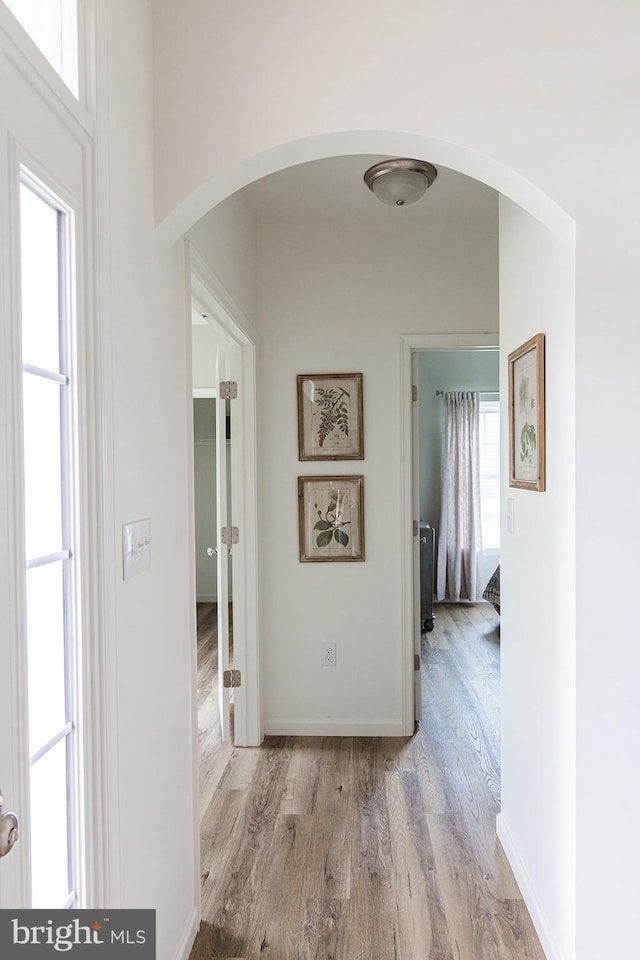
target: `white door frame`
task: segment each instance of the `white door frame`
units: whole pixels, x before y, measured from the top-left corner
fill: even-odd
[[[21,414],[21,357],[19,341],[20,292],[18,183],[21,163],[74,213],[75,307],[82,320],[75,333],[78,410],[74,433],[77,444],[74,485],[80,521],[76,545],[80,559],[79,590],[82,599],[77,617],[82,652],[78,686],[84,709],[81,740],[84,780],[79,816],[84,821],[79,855],[85,880],[79,893],[81,907],[119,898],[119,805],[108,800],[118,794],[117,702],[115,694],[115,646],[106,640],[115,635],[112,569],[116,569],[115,538],[110,534],[113,500],[111,465],[109,347],[108,258],[101,255],[109,244],[97,230],[95,218],[105,212],[104,177],[96,176],[96,164],[102,169],[102,152],[93,127],[100,125],[57,79],[43,70],[41,57],[6,7],[0,4],[0,55],[3,80],[0,129],[4,145],[0,159],[0,270],[5,280],[1,294],[0,351],[0,521],[6,536],[0,559],[0,631],[7,639],[9,666],[1,675],[0,781],[7,810],[14,809],[21,819],[21,840],[0,866],[0,906],[25,908],[30,902],[28,770],[23,759],[28,756],[27,718],[23,700],[26,687],[23,516]],[[87,80],[92,87],[96,64],[80,43],[81,56],[86,54]],[[83,39],[93,48],[93,29]],[[98,10],[98,38],[102,18]]]
[[[402,612],[401,616],[403,643],[402,690],[402,718],[404,735],[412,735],[414,728],[414,692],[415,608],[416,599],[414,595],[414,520],[419,520],[414,514],[414,498],[412,462],[413,450],[412,420],[413,414],[412,387],[412,360],[414,352],[452,350],[496,350],[499,346],[499,334],[492,333],[426,334],[404,334],[400,336],[401,444],[401,556]]]
[[[258,618],[257,503],[256,380],[255,343],[246,332],[248,325],[241,311],[228,295],[203,259],[188,240],[185,245],[190,304],[192,293],[206,308],[234,347],[242,389],[234,419],[240,421],[240,442],[232,445],[231,473],[235,484],[233,497],[234,523],[240,530],[240,543],[234,546],[234,636],[241,639],[234,651],[234,665],[241,673],[241,686],[234,690],[234,741],[237,746],[259,745],[263,740],[262,721]],[[189,523],[190,556],[195,557],[195,524]],[[195,632],[195,571],[193,567],[190,586]],[[189,362],[191,357],[191,323],[186,330]],[[194,504],[193,483],[190,487],[190,511],[193,519]],[[193,708],[197,716],[195,678],[192,686]],[[190,391],[188,417],[192,418],[192,399]]]

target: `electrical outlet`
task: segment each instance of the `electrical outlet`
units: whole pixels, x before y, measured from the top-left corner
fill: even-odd
[[[336,643],[321,643],[321,665],[326,666],[336,666]]]

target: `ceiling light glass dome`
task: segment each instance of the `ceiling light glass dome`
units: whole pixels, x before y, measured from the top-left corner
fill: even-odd
[[[380,201],[390,205],[401,206],[412,203],[421,198],[437,176],[437,170],[431,164],[419,160],[398,158],[380,162],[367,170],[364,176],[365,182],[369,188]]]

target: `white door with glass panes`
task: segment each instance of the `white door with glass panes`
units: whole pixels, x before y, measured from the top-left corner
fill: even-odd
[[[85,824],[92,821],[89,799],[95,799],[94,776],[84,769],[83,758],[92,754],[89,715],[84,692],[92,682],[88,643],[92,604],[88,590],[88,545],[88,503],[98,516],[94,479],[88,475],[86,399],[93,385],[84,365],[89,343],[86,286],[89,247],[84,206],[90,196],[91,146],[68,98],[45,80],[48,60],[74,94],[78,93],[76,4],[70,0],[49,0],[45,3],[8,0],[19,27],[4,6],[0,10],[3,83],[0,92],[0,132],[5,148],[0,163],[0,252],[2,277],[0,332],[0,386],[3,408],[10,412],[0,425],[0,518],[6,543],[0,559],[0,786],[6,811],[15,812],[20,821],[17,841],[0,861],[0,908],[85,906],[91,897]],[[19,33],[23,26],[40,49],[22,44]],[[64,111],[55,105],[59,95]]]
[[[75,402],[72,356],[73,258],[73,216],[50,191],[23,169],[20,186],[20,262],[21,284],[22,422],[24,538],[24,622],[26,649],[28,774],[29,810],[24,812],[29,847],[31,902],[34,907],[74,906],[78,899],[77,860],[80,843],[77,812],[82,803],[77,775],[80,768],[78,687],[79,655],[75,496],[74,434]]]

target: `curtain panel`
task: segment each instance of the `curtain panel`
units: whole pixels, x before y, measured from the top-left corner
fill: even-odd
[[[436,592],[438,600],[482,600],[482,549],[479,438],[479,393],[466,391],[443,393],[442,474],[442,506],[439,535]]]

